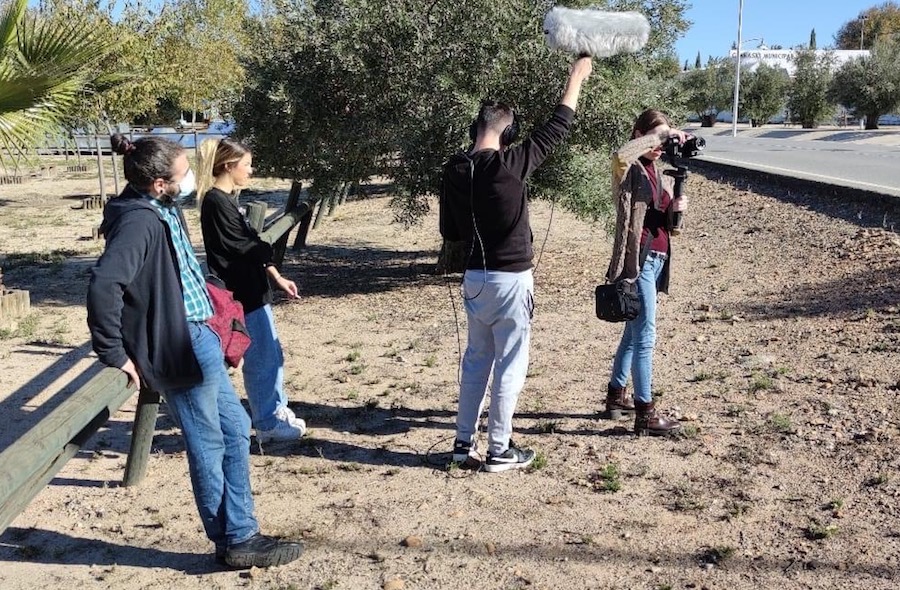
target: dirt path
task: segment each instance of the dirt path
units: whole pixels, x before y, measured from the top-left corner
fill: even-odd
[[[183,588],[374,589],[386,587],[414,589],[756,588],[896,588],[900,577],[900,481],[897,456],[900,331],[900,237],[881,226],[900,225],[899,210],[789,193],[787,189],[716,182],[694,175],[687,186],[693,198],[687,230],[675,249],[672,294],[661,298],[655,388],[661,406],[682,416],[685,435],[677,440],[636,439],[620,424],[596,417],[621,328],[592,318],[591,291],[604,270],[611,245],[601,231],[557,209],[536,278],[537,302],[530,374],[515,423],[516,439],[539,450],[544,466],[529,473],[486,474],[444,467],[453,436],[458,347],[451,292],[464,344],[465,326],[456,287],[432,273],[438,242],[434,213],[409,232],[395,226],[385,198],[348,203],[311,234],[309,250],[288,260],[284,273],[302,285],[301,301],[276,305],[292,405],[310,423],[310,436],[299,444],[254,448],[252,475],[261,524],[267,532],[306,538],[308,551],[298,563],[269,571],[231,572],[215,568],[192,502],[182,445],[169,418],[161,416],[147,479],[139,488],[119,488],[134,406],[127,405],[0,538],[0,588]],[[99,212],[71,210],[67,195],[90,190],[88,180],[0,187],[0,235],[6,284],[31,290],[35,315],[0,333],[0,441],[4,447],[66,390],[62,385],[91,375],[83,306],[87,270],[102,246],[87,238]],[[537,203],[532,218],[537,243],[543,240],[551,208]]]

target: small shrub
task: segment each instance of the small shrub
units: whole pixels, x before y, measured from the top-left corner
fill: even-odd
[[[538,452],[529,468],[533,471],[543,470],[548,464],[548,460],[545,454],[541,452]]]
[[[614,493],[621,490],[621,475],[618,466],[614,463],[608,463],[602,470],[598,472],[591,478],[594,490],[606,493]]]
[[[867,487],[877,487],[885,484],[889,481],[889,477],[887,473],[880,473],[872,477],[865,481]]]
[[[790,417],[778,413],[774,413],[769,416],[768,422],[773,431],[781,433],[789,433],[793,431],[792,423]]]
[[[836,535],[839,531],[839,527],[834,524],[825,525],[814,521],[806,530],[806,535],[809,540],[822,540],[830,538]]]
[[[700,431],[698,427],[694,425],[689,424],[687,425],[683,425],[678,434],[681,438],[690,439],[697,438]]]
[[[695,375],[688,381],[695,382],[700,382],[709,380],[714,378],[715,376],[713,373],[705,371],[701,371]]]
[[[750,385],[750,393],[753,394],[762,391],[771,390],[774,386],[773,380],[768,375],[760,374],[755,374]]]

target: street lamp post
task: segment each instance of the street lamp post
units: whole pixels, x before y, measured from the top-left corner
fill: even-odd
[[[738,31],[738,35],[736,57],[736,67],[735,80],[734,97],[732,115],[732,136],[736,138],[737,134],[738,109],[740,86],[741,54],[742,34],[742,22],[743,0],[739,0]]]
[[[865,22],[870,17],[867,15],[859,15],[860,25],[860,50],[863,50],[864,46],[864,30]]]

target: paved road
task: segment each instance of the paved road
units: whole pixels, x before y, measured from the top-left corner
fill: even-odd
[[[896,196],[900,196],[900,147],[868,145],[822,140],[799,140],[706,136],[707,144],[706,150],[698,158],[706,161],[760,171],[778,175],[815,181]],[[697,130],[698,134],[703,135],[703,130]]]

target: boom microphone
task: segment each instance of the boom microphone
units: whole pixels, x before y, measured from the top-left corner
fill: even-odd
[[[611,12],[594,9],[572,9],[556,6],[549,11],[545,18],[543,28],[549,46],[579,55],[597,57],[608,57],[624,53],[632,53],[640,50],[647,43],[651,26],[642,14],[635,12]]]

